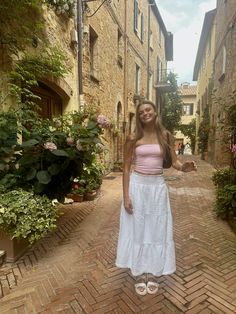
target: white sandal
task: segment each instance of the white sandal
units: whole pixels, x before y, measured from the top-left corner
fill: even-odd
[[[153,275],[149,275],[148,277],[148,281],[146,286],[147,288],[147,293],[152,294],[154,294],[158,292],[159,285],[156,280],[154,276]]]
[[[147,286],[145,281],[146,277],[145,275],[145,277],[142,275],[137,279],[137,283],[134,285],[136,293],[139,295],[142,295],[143,296],[147,294]]]

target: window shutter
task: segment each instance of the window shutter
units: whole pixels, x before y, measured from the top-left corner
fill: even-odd
[[[144,42],[144,16],[142,12],[141,17],[141,41]]]
[[[193,115],[193,104],[190,104],[190,115]]]

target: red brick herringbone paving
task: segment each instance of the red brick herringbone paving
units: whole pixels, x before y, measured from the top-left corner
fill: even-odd
[[[134,280],[127,269],[119,269],[114,266],[119,218],[119,210],[121,198],[121,174],[113,173],[106,178],[103,183],[100,197],[95,201],[63,206],[62,210],[64,214],[61,218],[57,231],[38,243],[16,263],[12,265],[6,265],[0,269],[0,276],[1,288],[0,313],[144,313],[205,313],[236,313],[236,237],[225,222],[217,219],[213,212],[214,191],[211,179],[213,169],[209,164],[194,157],[199,165],[197,173],[187,174],[168,169],[165,174],[169,187],[173,212],[177,262],[177,270],[175,274],[158,278],[160,288],[157,295],[137,296],[133,290]]]

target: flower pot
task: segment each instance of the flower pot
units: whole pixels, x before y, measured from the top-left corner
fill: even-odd
[[[11,263],[15,262],[18,259],[24,254],[29,247],[30,246],[29,242],[25,239],[19,239],[15,238],[11,239],[11,237],[7,234],[4,231],[0,230],[0,250],[2,250],[6,252],[6,256],[5,261]]]
[[[71,193],[70,193],[66,196],[69,198],[73,199],[75,203],[76,202],[82,202],[84,197],[85,196],[77,194]]]
[[[90,201],[94,200],[95,199],[97,195],[97,191],[93,191],[85,193],[85,200]]]

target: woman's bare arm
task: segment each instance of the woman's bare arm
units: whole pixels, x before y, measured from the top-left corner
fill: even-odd
[[[132,203],[129,196],[129,190],[130,172],[133,156],[134,146],[135,142],[134,141],[130,136],[129,139],[128,137],[124,146],[124,150],[123,167],[123,196],[124,206],[126,210],[130,215],[131,213],[132,215],[133,211]]]

